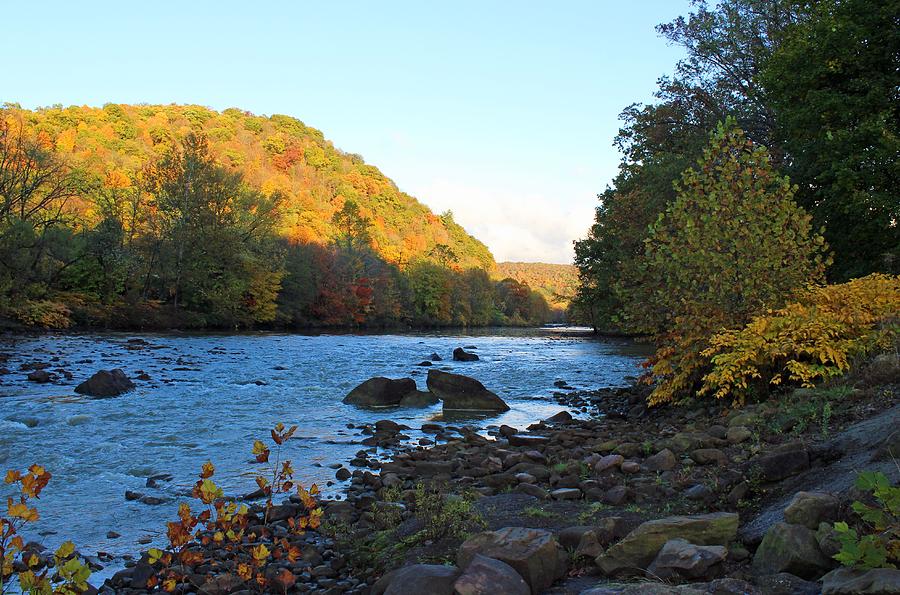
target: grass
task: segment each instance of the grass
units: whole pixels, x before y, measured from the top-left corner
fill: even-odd
[[[536,506],[530,506],[523,509],[523,514],[532,518],[553,518],[557,516],[557,514],[553,512],[545,510],[543,508]]]

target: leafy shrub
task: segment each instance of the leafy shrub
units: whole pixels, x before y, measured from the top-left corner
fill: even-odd
[[[857,501],[852,504],[852,509],[859,517],[866,532],[862,535],[845,522],[836,522],[834,526],[842,549],[833,557],[846,566],[869,568],[895,568],[900,561],[900,488],[892,486],[886,476],[879,472],[862,472],[855,483],[857,488],[872,493],[876,504],[870,505]]]
[[[287,430],[280,422],[270,432],[276,448],[275,461],[265,473],[257,475],[256,481],[266,498],[263,529],[250,530],[250,521],[254,519],[248,507],[224,499],[222,491],[212,479],[215,469],[211,462],[205,463],[191,494],[206,507],[196,514],[186,502],[181,504],[178,512],[179,520],[168,523],[167,533],[170,543],[169,551],[149,549],[149,562],[159,567],[159,572],[150,579],[147,587],[161,586],[166,592],[174,592],[189,579],[195,568],[207,564],[214,573],[219,561],[207,559],[204,547],[213,544],[228,553],[228,563],[242,580],[261,589],[269,585],[273,578],[264,571],[269,563],[276,560],[296,562],[303,552],[285,536],[275,538],[264,525],[274,505],[273,494],[295,492],[305,509],[305,513],[286,519],[291,535],[302,535],[306,529],[315,529],[320,526],[322,511],[315,498],[319,489],[314,485],[308,490],[293,482],[293,468],[290,460],[280,460],[281,445],[296,432],[296,425]],[[256,440],[252,451],[258,463],[268,463],[272,450],[261,441]],[[293,585],[294,578],[288,569],[283,569],[273,579],[285,590]]]
[[[87,580],[91,574],[89,568],[75,554],[75,546],[70,542],[64,542],[53,555],[52,565],[54,572],[50,573],[51,564],[27,548],[20,533],[23,527],[39,519],[38,509],[30,505],[30,501],[38,498],[51,479],[51,474],[39,465],[32,465],[25,473],[11,470],[6,473],[4,482],[8,485],[19,485],[19,498],[8,497],[6,516],[0,516],[0,594],[6,594],[16,583],[23,593],[34,595],[76,595],[88,589]]]
[[[12,307],[12,317],[25,326],[52,329],[61,329],[68,328],[72,323],[70,316],[71,312],[65,304],[50,300],[27,300]]]
[[[795,188],[772,168],[767,150],[750,142],[732,120],[718,126],[696,167],[687,169],[676,186],[677,198],[651,227],[645,245],[645,256],[633,284],[630,316],[657,335],[658,351],[649,363],[652,369],[647,379],[657,382],[649,400],[653,405],[672,401],[681,396],[690,395],[710,361],[704,353],[710,337],[724,329],[740,327],[772,305],[781,305],[796,289],[823,279],[826,262],[823,238],[811,229],[810,216],[792,201]]]
[[[714,368],[704,377],[700,394],[711,394],[718,399],[730,394],[742,402],[755,380],[777,386],[791,382],[809,388],[817,382],[845,374],[856,359],[877,350],[894,348],[898,337],[900,305],[900,277],[875,274],[846,283],[813,288],[803,292],[797,301],[755,318],[742,329],[726,331],[715,335],[701,355],[710,359]]]

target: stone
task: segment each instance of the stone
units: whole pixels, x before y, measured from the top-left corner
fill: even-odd
[[[514,492],[528,495],[543,500],[550,499],[550,493],[540,486],[529,483],[520,483],[514,488]]]
[[[822,579],[822,595],[877,594],[900,593],[900,570],[892,569],[854,569],[841,567],[826,574]]]
[[[620,469],[623,473],[630,474],[637,474],[640,470],[640,466],[637,462],[631,461],[625,461],[620,465]]]
[[[797,474],[809,468],[810,463],[808,452],[801,444],[788,444],[771,453],[759,455],[749,462],[751,472],[759,475],[760,479],[767,482],[775,482]]]
[[[603,498],[603,502],[613,506],[617,506],[627,501],[630,495],[628,488],[624,486],[614,486],[605,492]]]
[[[465,351],[462,347],[458,347],[453,350],[453,360],[455,361],[470,362],[479,360],[479,355]]]
[[[624,457],[619,454],[611,454],[603,457],[594,465],[594,472],[598,474],[610,469],[619,467],[624,461]]]
[[[343,399],[342,403],[365,407],[384,407],[397,406],[405,396],[417,392],[416,383],[412,378],[392,379],[384,377],[374,377],[362,383],[356,387]]]
[[[751,439],[753,435],[751,430],[744,426],[731,426],[726,433],[726,440],[731,444],[739,444]]]
[[[666,448],[653,455],[645,460],[644,463],[648,470],[653,472],[662,471],[668,471],[674,469],[677,464],[677,460],[673,452]]]
[[[724,466],[728,464],[728,459],[726,454],[721,450],[713,448],[702,448],[694,450],[690,453],[690,457],[699,465],[710,465],[715,464],[720,466]]]
[[[475,535],[462,544],[457,555],[457,564],[465,569],[477,554],[500,560],[517,571],[529,586],[532,593],[539,593],[550,587],[555,580],[564,576],[566,569],[566,559],[564,551],[551,533],[545,530],[515,527],[508,527],[497,531],[485,532]]]
[[[604,574],[611,575],[625,570],[644,569],[651,563],[665,543],[672,539],[680,538],[697,545],[726,545],[736,538],[739,519],[738,514],[720,512],[700,515],[670,517],[645,522],[633,530],[623,539],[608,549],[605,555],[599,557],[596,562]]]
[[[753,568],[758,574],[774,574],[785,572],[807,579],[817,578],[827,570],[833,567],[833,561],[829,559],[821,552],[813,532],[804,526],[785,523],[776,523],[767,532],[754,555]]]
[[[444,410],[471,410],[508,411],[509,407],[501,398],[494,393],[486,389],[482,383],[474,379],[461,375],[430,369],[428,373],[427,384],[430,391],[442,401]]]
[[[772,575],[765,575],[756,577],[755,582],[762,592],[766,595],[821,595],[821,590],[818,583],[809,581],[788,573],[779,573]]]
[[[666,580],[678,576],[691,579],[707,578],[714,569],[724,561],[728,553],[726,548],[720,545],[706,546],[693,544],[683,539],[673,539],[667,541],[647,570],[650,575],[662,580]]]
[[[432,353],[429,357],[430,361],[436,362],[443,361],[443,359],[440,355],[436,353]]]
[[[884,353],[877,356],[866,366],[864,373],[865,374],[864,381],[867,385],[871,386],[896,383],[900,383],[900,359],[895,352],[893,353]]]
[[[560,488],[550,492],[551,498],[559,500],[574,500],[581,499],[582,493],[580,489],[576,488]]]
[[[455,593],[459,595],[530,595],[531,591],[528,585],[518,573],[509,565],[502,561],[476,554],[461,575],[454,584]]]
[[[112,370],[101,370],[97,372],[88,379],[76,386],[75,392],[89,396],[102,398],[118,396],[134,389],[135,385],[120,368]]]
[[[525,447],[531,447],[540,446],[548,444],[551,440],[547,437],[543,436],[531,435],[518,433],[508,436],[508,439],[510,446]]]
[[[429,391],[420,391],[416,390],[403,396],[399,403],[399,407],[410,408],[419,408],[426,407],[437,404],[439,400],[436,396]]]
[[[683,492],[684,497],[690,500],[700,501],[709,497],[712,493],[709,488],[702,484],[697,484],[692,486]]]
[[[31,372],[27,375],[27,379],[32,382],[41,383],[48,383],[52,381],[52,377],[47,371],[43,370],[36,370]]]
[[[392,574],[383,595],[408,595],[417,593],[439,595],[454,595],[454,583],[461,573],[456,566],[450,566],[427,564],[415,564],[400,568]]]
[[[342,467],[336,471],[335,477],[340,481],[344,481],[351,478],[352,474],[346,467]]]
[[[817,529],[822,521],[833,521],[836,517],[839,506],[839,501],[835,496],[822,492],[802,492],[797,492],[784,511],[785,520],[789,523],[802,525],[810,529]]]
[[[567,411],[564,410],[546,419],[545,421],[551,423],[563,423],[572,421],[573,419],[572,415]]]
[[[198,592],[202,595],[226,595],[238,591],[245,585],[244,581],[234,574],[229,573],[225,573],[209,578],[200,588]]]

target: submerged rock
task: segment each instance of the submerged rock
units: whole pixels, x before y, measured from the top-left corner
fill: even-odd
[[[427,384],[430,391],[443,402],[443,410],[471,410],[508,411],[509,407],[501,398],[494,393],[486,389],[482,383],[470,377],[432,369],[428,371]]]
[[[135,385],[126,375],[122,370],[117,368],[112,370],[101,370],[97,372],[87,380],[81,383],[75,388],[75,392],[94,397],[112,397],[120,395],[135,389]]]
[[[477,361],[479,360],[479,356],[473,353],[467,352],[463,348],[459,347],[453,350],[453,360],[466,362]]]

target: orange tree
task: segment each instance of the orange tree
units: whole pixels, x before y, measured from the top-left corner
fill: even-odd
[[[690,395],[710,361],[703,353],[711,336],[726,329],[739,328],[768,307],[779,306],[797,289],[822,280],[827,262],[823,237],[811,229],[810,216],[793,202],[794,190],[787,178],[778,176],[772,168],[767,150],[750,142],[732,120],[718,126],[696,167],[686,169],[676,187],[677,197],[650,228],[645,244],[645,257],[634,273],[630,315],[636,323],[656,333],[658,350],[650,362],[649,378],[657,382],[649,401],[653,404],[668,402]]]

